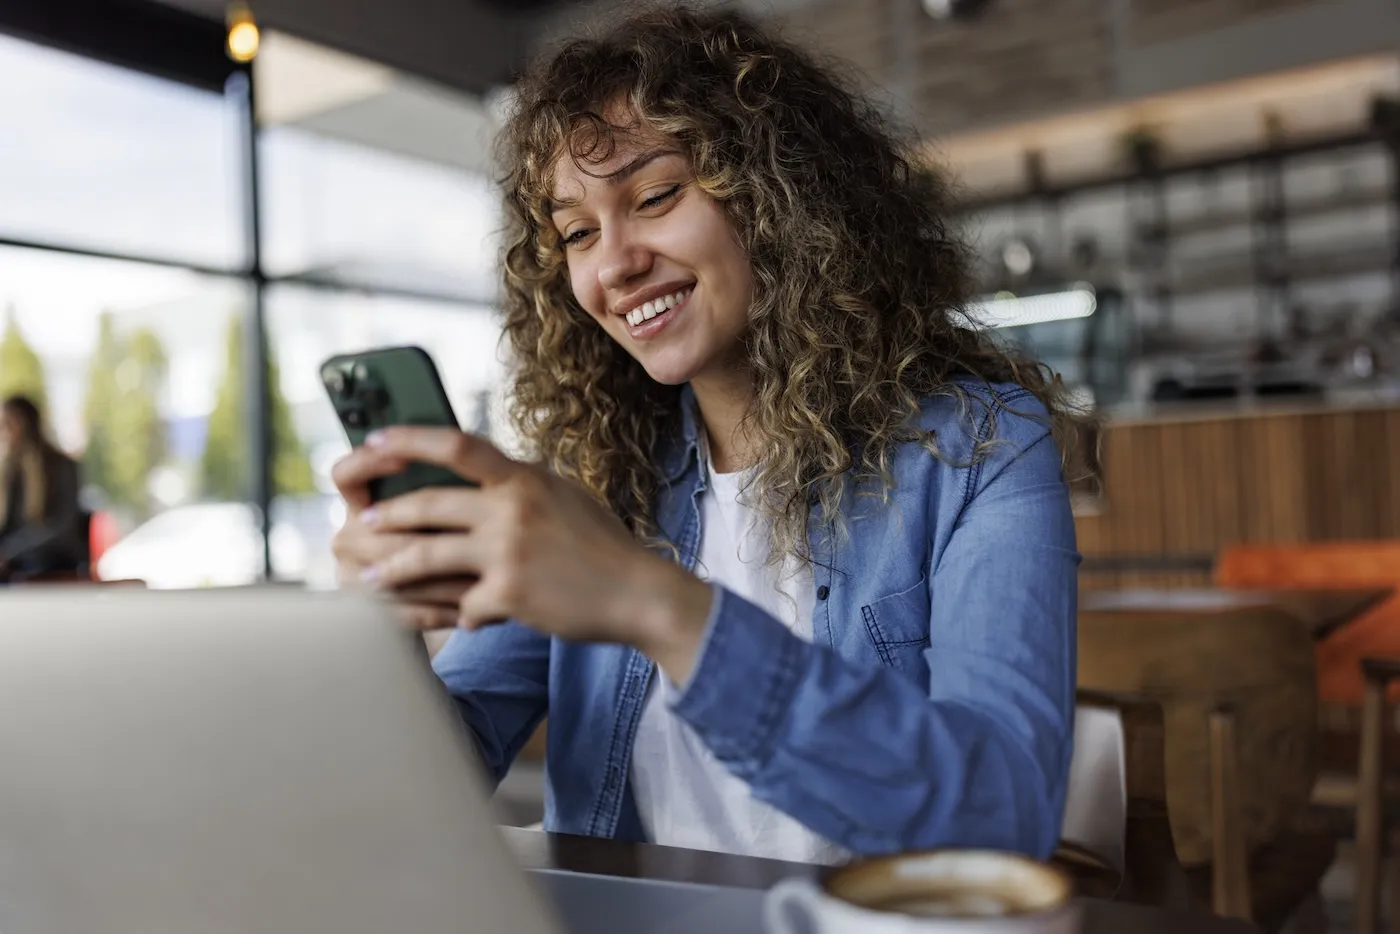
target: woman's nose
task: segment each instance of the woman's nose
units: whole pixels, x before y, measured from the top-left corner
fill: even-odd
[[[653,260],[652,252],[622,233],[610,237],[605,234],[599,246],[604,249],[604,256],[599,268],[599,283],[606,291],[624,287],[632,280],[650,270]]]

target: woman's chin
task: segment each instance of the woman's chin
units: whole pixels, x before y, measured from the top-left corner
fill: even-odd
[[[651,378],[659,384],[674,386],[689,382],[694,378],[697,368],[692,361],[675,359],[655,359],[643,361],[643,367]]]

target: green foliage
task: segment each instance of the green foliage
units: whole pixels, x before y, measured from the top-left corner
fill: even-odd
[[[123,350],[111,313],[105,312],[99,317],[99,333],[97,345],[90,360],[83,414],[87,440],[83,460],[83,473],[86,482],[104,491],[114,504],[125,504],[114,489],[111,466],[114,438],[111,426],[112,415],[117,395],[116,370],[121,361]]]
[[[4,334],[0,338],[0,398],[21,394],[28,396],[36,403],[45,418],[49,418],[45,375],[42,364],[37,354],[25,339],[19,328],[14,307],[10,305],[6,311]]]
[[[243,362],[243,317],[236,313],[230,321],[226,338],[224,371],[217,391],[214,409],[209,418],[207,438],[201,468],[204,495],[209,498],[227,500],[246,499],[251,493],[248,471],[250,464],[246,409],[247,392]],[[308,493],[315,491],[314,476],[305,447],[296,432],[288,403],[280,390],[280,373],[274,352],[268,347],[269,382],[272,388],[271,405],[272,441],[274,449],[273,480],[274,494]]]
[[[237,500],[248,497],[246,429],[241,316],[235,313],[227,330],[224,369],[217,392],[214,408],[209,417],[201,467],[203,494],[210,499]]]
[[[84,410],[88,441],[84,457],[85,480],[103,490],[111,504],[129,509],[140,519],[150,515],[149,474],[166,459],[168,451],[166,432],[157,404],[168,373],[168,358],[160,338],[149,328],[140,329],[124,340],[118,335],[112,315],[104,313],[100,319],[98,344],[91,361]]]

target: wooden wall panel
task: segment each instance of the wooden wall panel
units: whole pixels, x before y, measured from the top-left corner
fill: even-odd
[[[1144,45],[1212,31],[1309,3],[1315,0],[1132,0],[1129,7],[1131,25],[1130,40],[1134,45]]]
[[[1298,542],[1349,539],[1400,538],[1400,407],[1371,409],[1284,411],[1156,421],[1108,423],[1103,436],[1102,498],[1077,518],[1080,551],[1087,556],[1212,554],[1233,542]],[[1095,574],[1083,580],[1086,587],[1187,585],[1202,583],[1200,572],[1153,572],[1143,570]]]
[[[1384,474],[1392,479],[1395,473],[1400,470],[1400,408],[1385,413],[1385,453],[1381,460]],[[1400,482],[1393,479],[1389,483],[1383,484],[1388,490],[1388,507],[1382,519],[1382,528],[1400,528]]]

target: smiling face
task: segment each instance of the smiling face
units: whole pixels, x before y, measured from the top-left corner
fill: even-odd
[[[748,258],[718,202],[697,187],[688,158],[665,139],[620,137],[613,155],[601,163],[579,165],[565,156],[556,167],[551,214],[562,243],[571,287],[577,302],[660,383],[673,385],[700,380],[730,380],[742,366],[741,343],[755,286]]]

